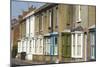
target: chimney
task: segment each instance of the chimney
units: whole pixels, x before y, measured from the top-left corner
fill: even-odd
[[[34,9],[32,4],[28,9],[28,12],[30,12],[36,9],[36,7],[34,7]]]
[[[20,15],[18,16],[19,22],[22,18],[22,15]]]
[[[27,11],[23,11],[22,15],[25,16],[28,12]]]

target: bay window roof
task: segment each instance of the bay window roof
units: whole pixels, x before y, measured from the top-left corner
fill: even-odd
[[[78,31],[83,31],[84,30],[82,26],[77,26],[79,27],[73,28],[72,27],[71,32]]]

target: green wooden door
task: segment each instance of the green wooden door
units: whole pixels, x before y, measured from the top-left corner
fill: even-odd
[[[63,51],[62,54],[63,52],[63,57],[67,57],[65,58],[71,57],[71,34],[67,33],[63,33],[62,36],[62,48],[63,46],[62,51]]]

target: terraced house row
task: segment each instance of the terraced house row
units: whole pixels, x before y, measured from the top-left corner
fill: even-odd
[[[35,61],[51,63],[67,62],[71,62],[86,61],[96,60],[96,6],[86,5],[81,5],[63,4],[48,4],[50,3],[46,4],[37,9],[30,7],[28,11],[24,11],[22,15],[19,16],[19,20],[18,21],[20,30],[19,35],[20,33],[19,37],[16,42],[18,47],[18,49],[16,57],[17,58],[23,59],[31,61]]]

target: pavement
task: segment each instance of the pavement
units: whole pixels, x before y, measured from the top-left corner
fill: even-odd
[[[11,67],[22,66],[35,65],[41,64],[45,64],[45,62],[41,62],[31,61],[24,60],[16,59],[12,58],[11,61]]]

